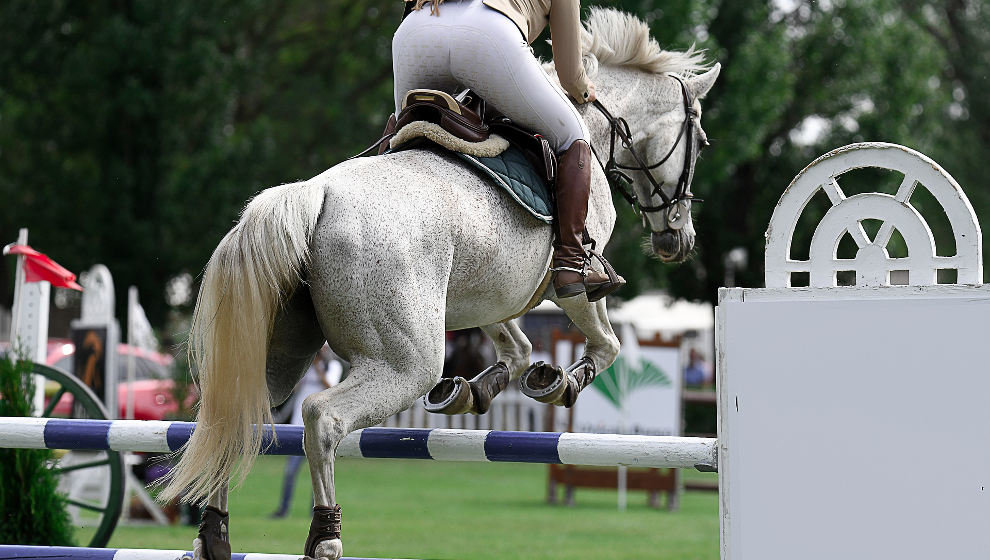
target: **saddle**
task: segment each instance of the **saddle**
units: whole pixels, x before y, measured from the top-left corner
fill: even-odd
[[[557,164],[556,157],[549,143],[544,137],[530,132],[516,125],[509,119],[493,110],[489,111],[485,101],[468,88],[455,96],[437,90],[415,89],[407,93],[393,125],[390,118],[389,128],[395,132],[383,138],[380,153],[387,151],[383,143],[388,139],[388,150],[397,151],[414,139],[424,138],[451,150],[481,157],[494,157],[503,153],[511,146],[517,148],[537,171],[548,186],[552,185],[556,179]]]
[[[397,117],[396,130],[399,131],[408,125],[417,121],[432,122],[459,138],[470,143],[478,143],[489,139],[491,133],[489,125],[484,121],[486,106],[485,101],[468,90],[462,91],[456,98],[442,91],[423,89],[415,89],[408,91],[402,103],[402,107]]]

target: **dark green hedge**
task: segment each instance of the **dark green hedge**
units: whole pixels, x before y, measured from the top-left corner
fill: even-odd
[[[58,476],[48,468],[48,463],[53,459],[52,450],[0,449],[0,531],[0,542],[7,544],[46,545],[73,545],[73,529],[66,508],[66,498],[57,492]],[[34,391],[34,376],[30,374],[32,363],[27,361],[13,361],[7,357],[0,359],[0,417],[29,416],[31,411],[31,396]]]

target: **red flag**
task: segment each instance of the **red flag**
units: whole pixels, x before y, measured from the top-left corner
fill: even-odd
[[[75,282],[76,275],[56,263],[46,255],[35,250],[29,246],[25,245],[10,244],[3,248],[3,254],[24,255],[25,282],[49,281],[53,286],[67,288],[82,291],[82,287]]]

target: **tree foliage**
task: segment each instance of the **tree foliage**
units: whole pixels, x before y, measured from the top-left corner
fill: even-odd
[[[990,67],[990,5],[986,1],[898,2],[883,0],[840,0],[816,2],[779,2],[755,0],[706,0],[662,3],[664,10],[651,20],[654,34],[663,45],[681,49],[696,42],[724,66],[721,76],[704,103],[703,124],[713,144],[699,160],[693,191],[706,201],[695,210],[698,241],[696,260],[677,267],[651,266],[628,239],[610,253],[639,288],[662,286],[683,297],[712,300],[726,278],[724,258],[736,246],[749,250],[749,266],[737,276],[737,285],[762,286],[764,233],[777,200],[791,179],[816,157],[839,146],[858,141],[883,141],[903,144],[923,152],[946,168],[962,185],[980,216],[990,215],[990,200],[981,185],[982,171],[979,159],[990,150],[986,90]],[[629,1],[615,3],[635,13],[652,14],[649,2]],[[877,177],[867,175],[842,186],[855,193]],[[797,240],[807,242],[813,221],[799,228]],[[633,214],[623,213],[623,227],[636,228]],[[936,240],[945,236],[946,223],[935,223]]]
[[[164,283],[172,276],[187,270],[196,275],[249,196],[268,186],[311,177],[377,137],[391,98],[390,36],[401,13],[401,5],[283,1],[196,2],[192,1],[40,2],[14,0],[0,5],[0,140],[0,237],[13,241],[18,227],[31,227],[31,243],[76,272],[102,261],[112,270],[117,286],[139,285],[152,320],[160,324],[165,306]]]
[[[270,185],[311,177],[375,140],[391,107],[390,39],[402,13],[400,2],[219,1],[215,2],[129,0],[93,2],[11,0],[0,4],[0,196],[0,237],[13,241],[17,227],[31,227],[31,242],[76,272],[100,261],[109,266],[119,286],[139,285],[153,322],[160,323],[166,307],[162,288],[167,279],[186,270],[196,275],[249,196]],[[684,48],[695,42],[723,65],[722,76],[704,103],[704,125],[713,143],[699,163],[693,191],[706,201],[695,210],[699,235],[696,259],[677,267],[662,266],[642,253],[639,220],[618,198],[620,224],[609,256],[631,283],[622,296],[658,286],[684,297],[711,300],[724,280],[724,257],[734,246],[748,249],[751,263],[736,277],[739,285],[762,285],[763,233],[780,192],[802,167],[827,150],[855,141],[879,140],[906,144],[938,160],[963,185],[981,216],[990,211],[990,196],[981,188],[982,160],[990,147],[990,102],[985,94],[990,74],[990,8],[986,0],[914,1],[876,0],[612,0],[603,3],[642,15],[664,47]]]

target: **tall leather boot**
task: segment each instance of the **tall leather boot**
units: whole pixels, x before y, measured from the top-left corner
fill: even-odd
[[[610,274],[603,274],[593,269],[590,264],[590,258],[582,245],[590,193],[591,151],[588,143],[579,139],[558,157],[558,174],[556,182],[556,205],[557,215],[552,269],[554,273],[553,285],[558,298],[574,297],[586,291],[590,302],[600,299],[625,284],[625,280],[614,272],[602,256],[596,254]]]
[[[397,122],[395,113],[392,113],[388,120],[382,136],[378,149],[378,155],[381,155],[389,149],[389,141],[396,131]]]

